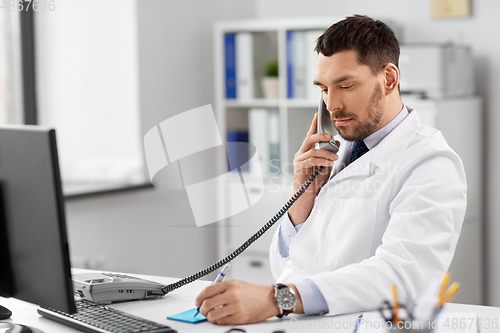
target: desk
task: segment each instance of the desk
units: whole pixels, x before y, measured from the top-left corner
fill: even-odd
[[[113,308],[169,326],[181,333],[188,332],[209,332],[220,333],[225,332],[234,326],[220,326],[207,322],[192,325],[165,319],[169,315],[175,314],[193,308],[195,298],[202,289],[211,284],[209,281],[195,281],[159,299],[115,304],[111,305]],[[263,323],[239,326],[249,332],[270,333],[277,330],[283,330],[288,333],[293,332],[328,332],[351,333],[359,314],[350,314],[339,316],[314,316],[292,315],[282,320],[274,317]],[[41,329],[46,333],[77,333],[78,331],[40,316],[36,311],[38,306],[11,298],[0,298],[0,304],[10,309],[13,313],[11,321]],[[443,313],[472,312],[476,313],[483,321],[496,319],[498,327],[490,325],[489,329],[483,328],[480,333],[500,332],[500,308],[459,304],[452,304],[445,305]],[[177,281],[175,278],[130,274],[143,278],[165,284]],[[73,273],[90,272],[86,270],[73,270]]]

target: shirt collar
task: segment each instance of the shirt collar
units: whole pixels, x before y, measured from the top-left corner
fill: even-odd
[[[383,127],[370,135],[363,140],[365,144],[370,150],[379,144],[381,140],[387,136],[392,130],[404,120],[409,113],[407,106],[403,103],[403,108],[397,116],[393,120]]]

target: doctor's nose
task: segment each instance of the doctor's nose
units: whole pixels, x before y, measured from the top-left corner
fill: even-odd
[[[340,110],[342,110],[342,104],[339,98],[330,93],[330,94],[327,95],[325,99],[325,102],[327,109],[330,113]]]

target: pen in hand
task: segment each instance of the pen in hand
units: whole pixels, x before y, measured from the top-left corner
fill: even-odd
[[[230,267],[230,264],[228,263],[224,265],[223,265],[218,273],[212,282],[211,286],[217,283],[222,281],[226,275],[226,274]],[[193,317],[196,317],[199,313],[200,307],[198,307]]]

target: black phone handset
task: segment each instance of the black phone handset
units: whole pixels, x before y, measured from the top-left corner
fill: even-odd
[[[317,176],[325,167],[321,166],[316,169],[286,203],[276,215],[274,216],[260,229],[246,241],[231,253],[222,259],[208,267],[192,275],[166,286],[162,288],[162,292],[166,294],[196,280],[213,272],[234,259],[244,251],[274,225],[289,209],[307,189]],[[322,99],[321,99],[318,111],[318,133],[328,133],[334,135],[335,133],[335,129],[330,119],[329,114]],[[321,149],[325,149],[337,153],[338,149],[333,138],[332,140],[325,142],[320,142],[319,147]]]

